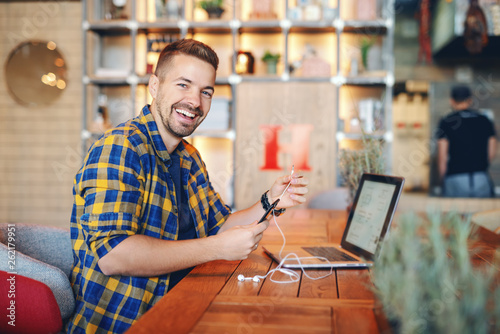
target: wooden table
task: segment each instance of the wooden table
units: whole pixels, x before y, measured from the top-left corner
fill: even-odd
[[[277,265],[259,248],[244,261],[215,261],[198,266],[184,279],[131,327],[127,334],[144,333],[314,333],[378,333],[387,332],[388,327],[376,304],[368,269],[335,269],[332,275],[320,280],[311,280],[297,270],[301,277],[300,282],[285,284],[274,283],[267,279],[257,283],[251,281],[239,282],[237,276],[241,274],[247,276],[263,275]],[[278,218],[278,223],[286,236],[288,244],[309,243],[340,242],[348,213],[341,211],[313,210],[297,209],[293,210]],[[282,237],[273,223],[266,232],[261,244],[282,244]],[[483,237],[496,245],[500,245],[500,239],[484,230]],[[325,271],[308,271],[309,276],[322,275]],[[487,248],[487,254],[491,255],[494,247]],[[479,261],[486,260],[476,256]]]

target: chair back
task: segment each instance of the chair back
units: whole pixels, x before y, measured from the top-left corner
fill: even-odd
[[[8,259],[14,248],[15,250],[15,262],[14,266],[8,261],[0,261],[0,270],[9,273],[14,271],[19,275],[44,284],[51,290],[59,308],[61,317],[63,322],[73,314],[75,306],[75,299],[69,279],[73,262],[73,254],[69,229],[63,229],[49,226],[15,223],[17,224],[0,224],[0,258]],[[33,293],[32,299],[37,301],[41,298],[45,298],[41,290],[42,295]]]

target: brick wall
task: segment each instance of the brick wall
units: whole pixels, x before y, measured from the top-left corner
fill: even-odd
[[[81,79],[82,40],[81,25],[81,2],[49,1],[51,2],[34,1],[30,2],[0,3],[0,60],[3,68],[0,74],[0,222],[22,222],[43,224],[64,227],[69,226],[72,203],[72,180],[81,162],[80,143],[82,88]],[[16,103],[7,90],[4,68],[9,52],[21,42],[34,39],[39,40],[54,41],[65,60],[68,71],[66,88],[56,102],[47,107],[25,107]]]

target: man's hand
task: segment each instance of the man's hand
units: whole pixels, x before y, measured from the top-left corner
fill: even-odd
[[[308,179],[304,177],[302,173],[298,172],[293,174],[280,177],[276,180],[269,191],[266,195],[270,204],[274,203],[281,195],[285,191],[280,201],[277,206],[277,209],[283,208],[287,208],[304,203],[306,200],[305,195],[308,191]],[[219,235],[228,232],[233,229],[243,229],[244,225],[255,226],[255,220],[259,219],[265,212],[260,200],[249,208],[232,213],[216,234]],[[264,223],[256,225],[258,226]]]
[[[220,247],[220,258],[226,260],[242,260],[247,258],[250,253],[257,249],[259,243],[263,236],[263,232],[269,227],[269,221],[265,221],[259,224],[258,225],[256,220],[253,224],[236,226],[214,236],[219,239],[218,247]]]
[[[301,172],[298,172],[291,175],[282,176],[277,179],[273,185],[268,193],[268,199],[271,204],[277,199],[280,198],[281,194],[286,190],[286,191],[278,204],[278,208],[286,208],[301,204],[306,201],[305,195],[308,191],[307,184],[308,186],[308,179],[303,176]],[[286,189],[288,184],[290,182],[290,186]]]
[[[107,254],[100,259],[98,263],[101,270],[105,275],[121,275],[145,277],[157,276],[191,267],[214,260],[239,260],[246,259],[250,253],[257,249],[258,244],[263,237],[263,233],[269,225],[269,221],[265,221],[259,224],[255,221],[251,224],[232,227],[223,232],[211,237],[178,241],[166,240],[138,234],[128,237],[116,246]]]

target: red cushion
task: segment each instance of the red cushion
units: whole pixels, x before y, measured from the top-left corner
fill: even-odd
[[[8,273],[0,270],[0,316],[2,320],[0,323],[0,333],[21,333],[25,334],[40,333],[56,333],[62,330],[62,323],[61,314],[55,298],[49,287],[45,284],[27,277]]]

